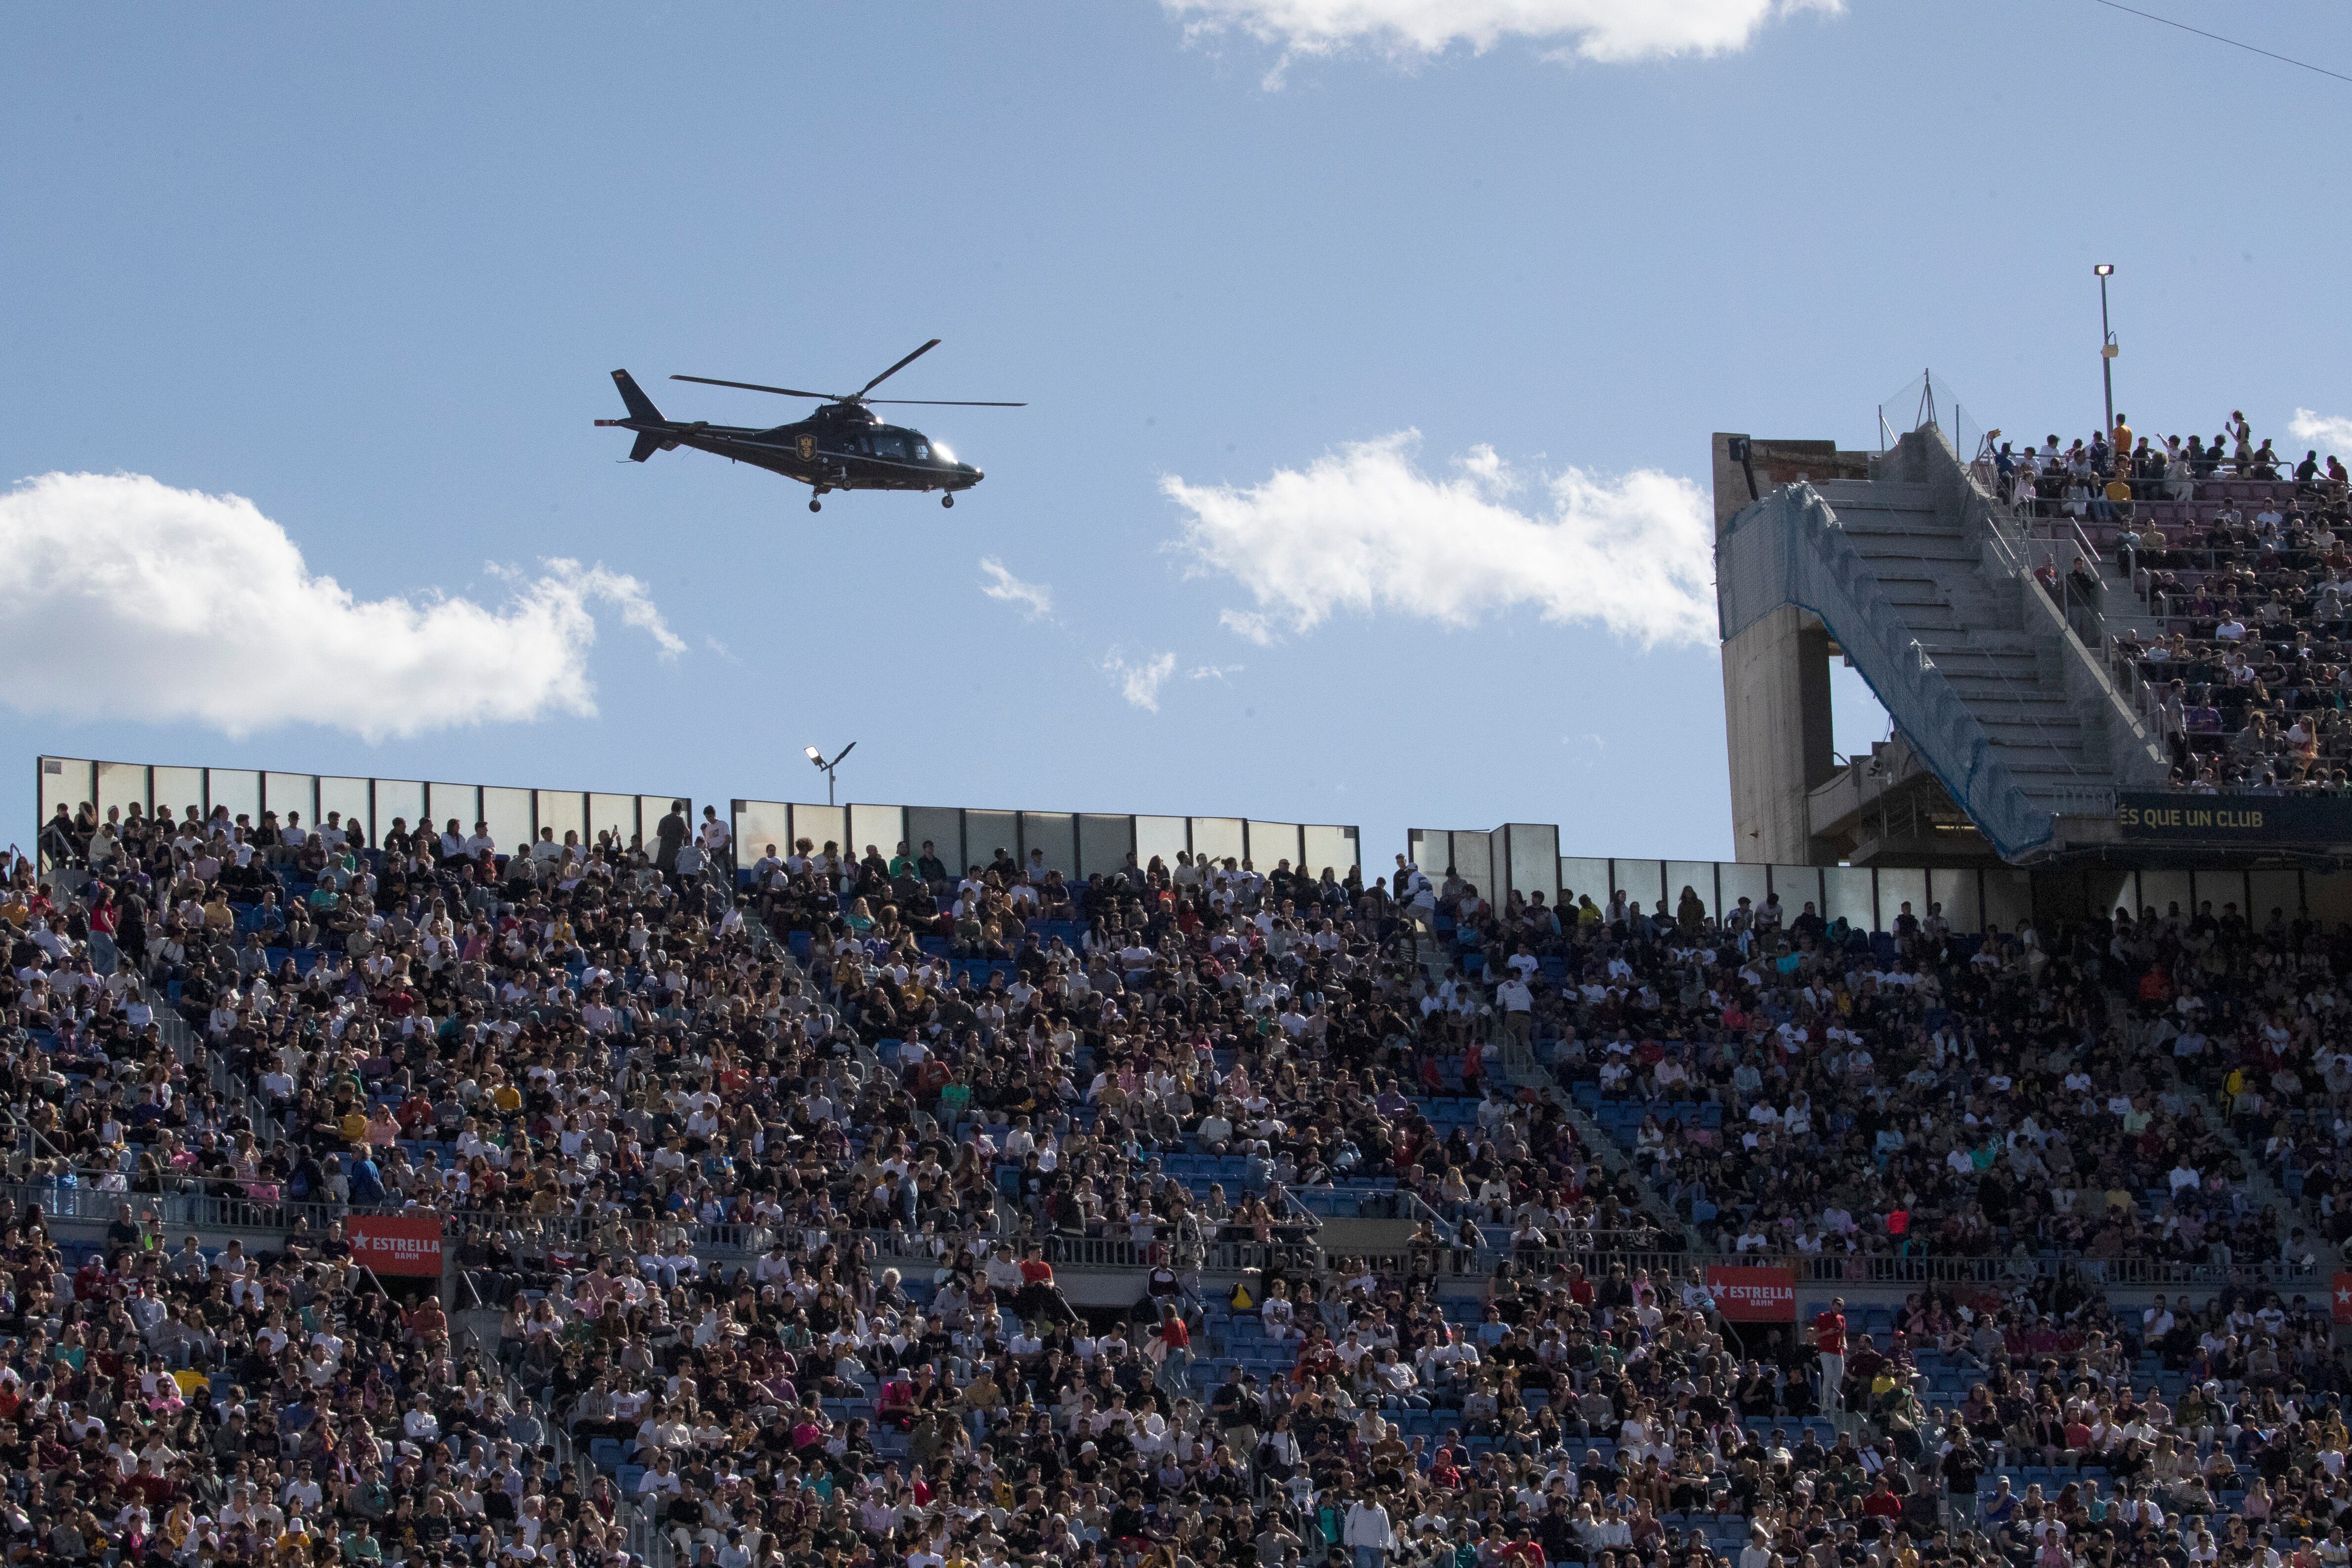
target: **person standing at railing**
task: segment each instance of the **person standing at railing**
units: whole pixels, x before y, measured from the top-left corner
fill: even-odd
[[[2159,704],[2159,722],[2163,737],[2175,768],[2188,769],[2193,765],[2189,738],[2185,683],[2178,678],[2168,683],[2161,695]]]
[[[1843,1298],[1834,1298],[1829,1309],[1816,1315],[1811,1326],[1814,1346],[1819,1357],[1821,1378],[1820,1405],[1825,1413],[1843,1410],[1843,1387],[1846,1367],[1846,1322]]]

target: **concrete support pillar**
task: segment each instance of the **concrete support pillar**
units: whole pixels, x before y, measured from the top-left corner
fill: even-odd
[[[1835,772],[1830,676],[1831,641],[1820,623],[1800,607],[1786,606],[1763,618],[1724,646],[1723,673],[1731,800],[1738,860],[1788,864],[1813,863],[1817,859],[1810,827],[1807,794]]]
[[[1831,640],[1817,620],[1798,607],[1784,605],[1721,646],[1736,856],[1740,862],[1790,864],[1833,863],[1838,857],[1812,841],[1807,795],[1835,772],[1830,674]],[[1758,497],[1783,485],[1804,480],[1869,478],[1870,455],[1839,450],[1833,441],[1769,439],[1717,432],[1710,444],[1717,533]]]

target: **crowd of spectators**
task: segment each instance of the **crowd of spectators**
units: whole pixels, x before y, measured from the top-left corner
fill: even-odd
[[[166,809],[46,827],[54,869],[7,865],[4,1071],[20,1186],[0,1290],[0,1440],[24,1458],[0,1515],[20,1561],[534,1563],[618,1568],[630,1551],[713,1568],[1289,1564],[1781,1568],[2151,1562],[2278,1567],[2300,1531],[2341,1544],[2343,1372],[2309,1303],[2232,1285],[2200,1306],[2118,1323],[2101,1291],[2046,1269],[2034,1290],[1921,1295],[1888,1333],[1727,1324],[1698,1272],[1622,1255],[1910,1256],[2168,1260],[2224,1281],[2341,1241],[2328,1164],[2277,1152],[2352,1124],[2333,1026],[2346,948],[2309,926],[2222,911],[1955,937],[1933,906],[1874,939],[1804,910],[1507,897],[1402,862],[1386,878],[1178,859],[1073,883],[1004,853],[955,873],[927,847],[740,846],[675,810],[645,846],[614,835],[499,852],[486,834],[216,819]],[[439,1214],[458,1263],[458,1303],[501,1318],[478,1343],[356,1267],[335,1215],[375,1207]],[[1388,1193],[1423,1223],[1401,1255],[1357,1262],[1325,1253],[1297,1189]],[[282,1241],[206,1255],[151,1220],[183,1198],[284,1224]],[[2206,1110],[2260,1137],[2314,1210],[2270,1212]],[[1132,1264],[1132,1311],[1074,1311],[1053,1269],[1086,1258]],[[68,1259],[49,1214],[121,1203],[104,1245]],[[1560,1074],[1559,1095],[1529,1092],[1504,1070],[1538,1060]],[[1237,1295],[1199,1288],[1211,1260],[1248,1266]],[[1628,1132],[1622,1151],[1586,1144],[1593,1121]],[[2045,1493],[1993,1476],[2065,1472]],[[1469,1299],[1445,1260],[1492,1281]]]
[[[2112,557],[2134,602],[2108,604],[2086,561],[2077,561],[2087,599],[2116,615],[2152,622],[2148,629],[2122,625],[2108,641],[2113,667],[2146,694],[2146,704],[2170,752],[2172,784],[2185,789],[2339,790],[2352,788],[2352,731],[2345,717],[2346,693],[2352,688],[2352,525],[2345,465],[2312,449],[2291,464],[2234,412],[2213,439],[2136,436],[2122,416],[2114,430],[2060,449],[2056,435],[2020,455],[2004,443],[1995,458],[1999,483],[2014,508]]]
[[[1677,910],[1577,897],[1566,917],[1537,902],[1494,910],[1443,886],[1439,896],[1465,967],[1533,976],[1527,1028],[1543,1055],[1594,1115],[1618,1128],[1641,1172],[1717,1254],[2150,1257],[2215,1269],[2273,1261],[2307,1244],[2256,1196],[2240,1156],[2209,1124],[2200,1091],[2176,1082],[2173,1053],[2147,1047],[2189,944],[2188,1007],[2236,1049],[2277,950],[2299,946],[2306,928],[2252,932],[2238,913],[2176,933],[2160,920],[2088,923],[2060,942],[2032,927],[1955,936],[1938,907],[1900,909],[1884,936],[1849,930],[1815,911],[1740,902],[1721,922],[1687,889]]]

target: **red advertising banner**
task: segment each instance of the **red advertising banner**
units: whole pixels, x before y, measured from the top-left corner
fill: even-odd
[[[2338,1324],[2352,1323],[2352,1273],[2338,1272],[2332,1276],[2332,1321]]]
[[[437,1278],[443,1273],[442,1227],[439,1218],[354,1215],[346,1221],[346,1235],[353,1251],[354,1260],[382,1275]]]
[[[1709,1265],[1706,1273],[1706,1287],[1720,1316],[1731,1322],[1794,1322],[1796,1316],[1795,1270],[1789,1267],[1748,1267]]]

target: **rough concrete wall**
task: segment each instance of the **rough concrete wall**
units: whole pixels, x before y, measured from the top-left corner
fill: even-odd
[[[1737,859],[1744,862],[1801,864],[1814,862],[1808,793],[1834,772],[1827,635],[1805,612],[1790,605],[1766,616],[1723,647],[1726,723]]]

